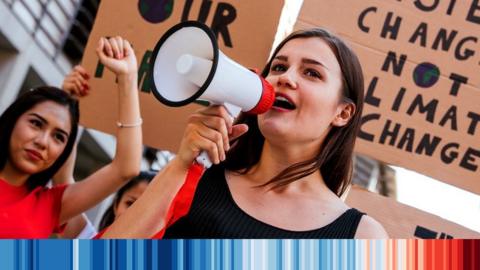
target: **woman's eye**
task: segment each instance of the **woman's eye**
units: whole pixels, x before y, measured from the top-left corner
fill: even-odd
[[[55,139],[63,143],[67,140],[66,139],[65,135],[59,133],[54,135]]]
[[[282,72],[287,70],[287,67],[285,65],[281,64],[274,64],[273,66],[272,64],[271,71],[278,72]]]
[[[322,78],[319,72],[315,70],[311,69],[306,69],[305,74],[306,75],[310,77],[318,78],[320,79]]]
[[[37,127],[41,127],[42,126],[42,122],[36,119],[32,119],[29,121],[33,126]]]
[[[129,207],[136,201],[126,201],[126,206]]]

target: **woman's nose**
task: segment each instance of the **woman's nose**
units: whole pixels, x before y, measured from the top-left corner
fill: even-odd
[[[292,71],[287,70],[287,71],[280,75],[277,83],[279,87],[280,86],[285,86],[292,89],[296,89],[297,88],[297,84],[295,76]]]
[[[41,149],[45,149],[48,143],[48,133],[46,132],[39,132],[35,138],[34,141],[35,145]]]

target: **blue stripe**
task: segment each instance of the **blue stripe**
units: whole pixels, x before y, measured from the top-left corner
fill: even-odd
[[[109,254],[111,254],[110,249],[110,243],[112,242],[105,240],[97,240],[100,241],[104,241],[104,260],[104,269],[109,270],[111,270],[110,266],[110,262],[111,262]]]
[[[20,241],[14,241],[14,248],[15,252],[14,253],[15,255],[13,261],[14,266],[14,270],[21,270],[19,266],[20,264],[21,249],[20,248]]]
[[[171,245],[170,248],[170,255],[171,265],[171,269],[178,269],[178,262],[177,257],[178,259],[177,248],[178,244],[177,241],[172,241],[170,240]]]
[[[375,245],[376,251],[376,267],[377,269],[381,269],[383,266],[383,255],[382,251],[384,250],[383,241],[381,240],[376,240],[376,247]]]
[[[348,243],[349,256],[348,259],[348,269],[355,269],[355,240],[349,240]]]
[[[294,254],[293,258],[293,267],[291,267],[295,270],[299,270],[299,241],[293,241],[292,244],[292,254]]]
[[[229,269],[235,269],[235,256],[234,241],[232,240],[227,240],[229,244],[230,248],[230,252],[229,256],[230,258],[230,262]]]
[[[79,270],[89,270],[89,264],[90,264],[88,248],[88,241],[85,241],[79,240],[78,254],[79,262]]]
[[[172,240],[161,240],[157,242],[158,246],[158,250],[156,254],[158,261],[159,268],[164,269],[172,269],[172,252],[170,242]]]
[[[332,249],[333,249],[332,245],[332,241],[328,240],[327,239],[326,254],[326,265],[327,269],[333,269],[332,266]]]
[[[193,248],[193,256],[194,260],[193,269],[195,270],[200,269],[201,263],[200,255],[198,251],[200,250],[200,240],[192,240]]]
[[[177,255],[176,254],[178,266],[177,270],[178,269],[185,269],[184,258],[184,252],[183,254],[184,246],[184,240],[177,240],[179,241],[175,241],[178,245],[177,249],[175,250]]]
[[[158,246],[159,240],[154,240],[152,244],[152,256],[151,256],[153,260],[152,263],[152,269],[154,270],[159,269],[158,264]]]
[[[143,258],[144,258],[145,264],[145,269],[148,270],[152,270],[152,262],[151,260],[152,256],[151,249],[152,241],[145,241],[144,244],[145,250]]]
[[[111,250],[110,263],[111,269],[117,269],[116,257],[117,253],[117,245],[115,240],[110,241],[111,245],[110,244]]]
[[[102,251],[104,251],[104,242],[103,240],[100,240],[96,241],[92,241],[91,244],[91,252],[92,264],[91,262],[92,269],[99,270],[105,270],[105,257]]]
[[[21,241],[15,241],[15,270],[21,270],[20,268],[21,262],[20,258],[22,255],[22,250],[20,249]]]
[[[10,240],[0,240],[0,261],[5,268],[7,270],[15,270],[16,264],[15,262],[17,254],[16,249],[16,241]]]
[[[117,242],[117,269],[122,270],[127,270],[126,257],[127,259],[127,245],[125,240],[116,240]]]

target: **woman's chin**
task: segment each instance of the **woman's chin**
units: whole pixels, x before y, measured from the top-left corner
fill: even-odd
[[[268,121],[259,126],[259,128],[262,134],[266,139],[273,138],[285,137],[289,132],[288,127],[285,126],[280,123],[270,122]]]
[[[19,164],[18,168],[23,174],[27,174],[32,175],[40,172],[44,170],[44,168],[40,168],[38,165],[29,163],[30,162],[24,162],[23,164]]]

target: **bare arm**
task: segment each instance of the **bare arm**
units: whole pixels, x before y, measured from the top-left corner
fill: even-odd
[[[97,53],[102,63],[117,75],[118,83],[118,102],[119,110],[118,121],[121,123],[135,126],[131,127],[118,128],[116,136],[117,139],[115,155],[111,163],[102,168],[85,179],[70,186],[66,189],[62,199],[62,206],[60,216],[60,222],[64,222],[94,206],[109,195],[114,192],[124,184],[132,177],[138,174],[140,167],[142,147],[142,141],[141,126],[137,125],[141,120],[140,116],[139,101],[137,86],[137,63],[133,50],[128,42],[119,36],[108,40],[104,38],[100,39],[97,49]]]
[[[229,138],[233,139],[243,134],[247,131],[247,126],[243,124],[233,126],[226,110],[222,107],[215,106],[202,110],[191,116],[183,137],[181,145],[176,157],[161,171],[155,177],[141,197],[124,213],[115,221],[102,237],[107,238],[147,238],[151,237],[165,227],[166,222],[165,218],[173,199],[183,184],[188,170],[193,161],[202,150],[206,150],[214,163],[218,163],[225,158],[225,152],[229,147]]]
[[[70,185],[74,183],[73,173],[77,150],[77,145],[75,144],[71,154],[65,163],[55,175],[52,179],[52,181],[55,186],[59,185],[63,185],[67,184]],[[68,220],[66,227],[62,234],[60,234],[60,237],[68,239],[72,239],[77,237],[82,231],[87,224],[87,219],[85,215],[81,214]]]
[[[371,217],[366,215],[364,215],[361,219],[357,229],[357,231],[355,235],[355,238],[360,239],[385,239],[389,238],[388,234],[380,223]]]
[[[178,158],[175,158],[160,171],[154,178],[140,198],[119,217],[118,217],[101,238],[149,238],[162,229],[165,225],[166,221],[165,219],[168,208],[174,197],[183,184],[188,168],[182,165]]]

